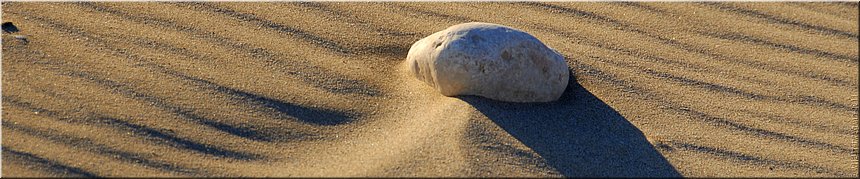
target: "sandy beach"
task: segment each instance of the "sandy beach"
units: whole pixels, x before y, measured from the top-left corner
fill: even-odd
[[[622,3],[550,2],[492,3],[362,2],[216,3],[94,2],[64,3],[2,2],[2,22],[13,22],[19,31],[2,34],[2,177],[234,176],[277,177],[325,176],[580,177],[622,176],[719,177],[858,177],[858,20],[858,2],[820,3],[683,3],[627,2]],[[563,54],[572,72],[568,86],[559,101],[547,103],[508,103],[475,96],[447,97],[409,75],[402,64],[412,43],[435,32],[466,22],[489,22],[522,29]]]

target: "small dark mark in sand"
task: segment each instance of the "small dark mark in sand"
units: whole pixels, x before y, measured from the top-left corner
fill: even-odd
[[[2,24],[2,28],[3,32],[8,33],[14,33],[19,31],[19,29],[11,22],[5,22],[3,23]]]

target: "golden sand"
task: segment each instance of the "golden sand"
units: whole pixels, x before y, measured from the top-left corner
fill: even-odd
[[[312,3],[2,3],[2,22],[13,22],[21,31],[2,35],[2,176],[522,176],[664,176],[715,177],[806,176],[857,177],[858,53],[858,3]],[[498,102],[475,96],[445,97],[399,70],[412,42],[449,26],[472,21],[495,23],[522,29],[565,55],[574,75],[563,97],[558,102],[529,104]],[[25,42],[14,35],[25,35]]]

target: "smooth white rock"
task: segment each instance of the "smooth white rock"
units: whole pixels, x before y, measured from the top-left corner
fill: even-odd
[[[407,65],[415,77],[434,87],[445,96],[470,95],[476,95],[502,101],[517,102],[547,102],[557,100],[562,94],[567,86],[569,75],[568,66],[563,56],[553,49],[548,47],[533,36],[520,30],[501,25],[488,23],[472,22],[452,26],[444,30],[437,32],[414,43],[409,50],[406,61]]]

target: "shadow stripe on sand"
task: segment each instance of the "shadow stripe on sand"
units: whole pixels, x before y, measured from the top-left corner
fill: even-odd
[[[197,86],[209,89],[227,95],[236,100],[258,105],[264,107],[277,111],[274,115],[279,118],[289,118],[298,120],[304,122],[319,125],[338,125],[350,122],[354,119],[360,117],[360,115],[352,112],[344,112],[303,106],[294,104],[277,99],[228,87],[206,80],[186,75],[175,71],[171,71],[158,65],[157,67],[151,68],[161,72],[192,83]]]
[[[406,6],[398,4],[390,3],[386,3],[385,5],[399,9],[403,11],[410,12],[414,12],[411,14],[422,15],[428,17],[434,17],[444,19],[449,21],[466,23],[464,22],[476,22],[477,20],[465,17],[440,13],[435,12],[414,7]]]
[[[815,148],[829,150],[840,153],[856,153],[858,150],[822,142],[782,133],[767,130],[748,126],[740,123],[734,122],[729,119],[713,116],[704,112],[698,111],[686,106],[674,104],[665,100],[652,91],[633,86],[628,82],[589,65],[582,63],[577,63],[570,65],[576,68],[580,74],[598,78],[602,82],[607,82],[621,88],[623,91],[635,94],[647,100],[659,102],[661,106],[666,106],[668,110],[674,111],[689,116],[694,119],[716,126],[722,127],[729,130],[740,131],[755,136],[774,140],[778,140],[797,144],[801,146],[805,146]]]
[[[186,2],[182,3],[170,3],[172,4],[192,9],[217,13],[240,21],[244,23],[250,22],[262,27],[263,27],[277,31],[287,35],[295,37],[321,46],[333,51],[343,54],[352,54],[353,52],[348,48],[343,46],[332,40],[326,39],[308,32],[286,25],[278,23],[262,18],[250,13],[245,13],[233,10],[228,8],[220,7],[210,2]]]
[[[370,27],[365,27],[372,29],[377,32],[387,35],[398,37],[418,37],[420,34],[416,32],[406,32],[400,31],[376,24],[372,24],[355,16],[355,15],[329,7],[328,3],[312,2],[289,2],[289,4],[294,5],[305,8],[323,12],[330,15],[334,16],[339,18],[333,20],[346,22],[356,24],[366,24]]]
[[[553,12],[567,14],[575,17],[579,17],[596,21],[614,27],[619,27],[623,30],[634,32],[645,36],[653,38],[664,44],[683,50],[700,54],[711,57],[714,59],[731,63],[746,65],[751,67],[765,69],[769,71],[785,73],[814,79],[826,81],[838,86],[856,86],[856,83],[819,74],[812,72],[807,72],[788,69],[783,69],[778,67],[774,67],[765,63],[734,58],[714,53],[707,49],[693,46],[688,44],[643,31],[632,25],[604,16],[590,12],[571,8],[558,6],[550,4],[533,2],[527,3],[519,3],[524,5],[541,8]],[[834,58],[838,57],[837,60],[852,62],[856,62],[856,59],[852,60],[849,56],[840,55],[829,52],[819,51],[812,49],[806,49],[805,53],[814,55],[818,52],[832,54],[830,57]],[[570,37],[575,35],[547,27],[537,24],[533,28],[544,29],[548,32]],[[604,44],[596,47],[607,48],[611,50],[620,49],[611,45]],[[687,67],[696,65],[678,61],[673,62],[674,63],[680,63]],[[601,44],[598,42],[588,41],[592,44]],[[650,7],[650,6],[639,4],[640,6]],[[579,37],[579,39],[588,39],[583,37]],[[802,53],[799,51],[793,51],[791,52]],[[644,54],[637,51],[636,54]],[[767,46],[769,44],[758,44]],[[820,54],[826,57],[829,55]]]
[[[653,13],[670,15],[672,14],[667,11],[649,6],[648,6],[641,2],[615,2],[610,4],[614,4],[621,5],[631,7],[642,9]]]
[[[306,9],[323,12],[323,13],[337,17],[328,22],[339,21],[359,25],[366,29],[371,29],[377,33],[384,35],[381,37],[406,37],[410,38],[409,44],[394,44],[402,41],[387,41],[388,45],[383,45],[370,47],[356,48],[349,48],[357,55],[363,55],[367,54],[372,55],[381,55],[399,60],[407,56],[412,39],[423,37],[418,32],[408,32],[400,31],[382,26],[384,25],[373,24],[357,17],[355,15],[342,11],[334,9],[324,3],[314,2],[290,2],[289,4],[295,5]]]
[[[852,39],[856,39],[859,37],[858,34],[851,32],[844,31],[821,26],[809,24],[786,18],[781,17],[757,11],[734,6],[726,3],[702,2],[698,3],[712,8],[727,12],[731,12],[742,15],[750,17],[758,18],[770,23],[777,24],[781,24],[794,26],[803,29],[811,29],[825,34],[834,35],[845,37]]]
[[[17,162],[28,163],[39,167],[33,167],[37,169],[42,169],[53,174],[56,174],[61,177],[81,177],[92,178],[99,177],[99,175],[83,169],[65,164],[49,159],[30,153],[6,146],[2,146],[3,161],[4,164],[9,160]]]
[[[192,175],[211,174],[211,171],[204,172],[197,169],[189,168],[171,164],[160,161],[149,159],[149,157],[136,153],[118,150],[114,148],[96,142],[88,138],[84,138],[63,134],[57,130],[44,131],[12,123],[4,118],[3,123],[3,128],[7,130],[19,131],[28,135],[34,136],[52,141],[53,142],[75,147],[75,148],[84,149],[93,153],[109,157],[114,157],[119,159],[123,162],[134,165],[141,165],[145,167],[182,175]],[[8,119],[9,116],[4,116]]]
[[[674,75],[664,72],[657,71],[652,69],[643,68],[632,65],[628,63],[612,60],[606,60],[602,58],[591,58],[598,61],[607,63],[633,70],[659,78],[672,80],[686,86],[692,86],[712,91],[743,97],[749,99],[763,101],[768,101],[809,105],[815,107],[823,107],[828,109],[839,110],[845,112],[852,113],[858,110],[858,107],[844,104],[820,98],[820,97],[806,95],[788,96],[772,96],[755,93],[739,89],[734,87],[721,85]]]
[[[848,62],[854,64],[858,64],[859,57],[855,56],[851,56],[833,53],[819,50],[815,49],[804,48],[792,45],[786,44],[782,44],[773,42],[763,39],[751,36],[749,36],[737,33],[723,32],[717,32],[697,31],[697,33],[707,36],[726,40],[737,41],[755,44],[777,49],[782,49],[787,51],[792,52],[837,60],[837,61]]]
[[[856,136],[858,132],[855,130],[840,128],[835,128],[832,126],[825,124],[821,124],[806,122],[802,120],[795,118],[780,115],[770,114],[766,112],[751,110],[743,109],[739,111],[751,116],[758,118],[763,118],[770,122],[782,123],[786,125],[802,126],[805,128],[809,128],[817,132],[822,133],[831,133],[845,135],[852,135]],[[820,120],[818,119],[810,119],[813,121]]]
[[[768,99],[789,102],[795,102],[803,104],[820,105],[845,111],[856,111],[858,108],[827,100],[812,96],[806,96],[792,97],[789,99],[784,99],[779,97],[765,96],[743,91],[730,87],[679,77],[649,70],[644,72],[659,77],[669,78],[687,85],[693,85],[707,88],[713,90],[727,92],[749,98],[754,99]],[[641,57],[646,60],[667,64],[677,65],[686,68],[696,70],[702,70],[698,66],[680,61],[676,61],[646,54],[636,51],[632,51],[628,49],[620,48],[605,44],[588,40],[583,37],[561,32],[554,32],[560,35],[575,39],[579,39],[581,43],[592,46],[619,52],[623,54],[635,57]],[[617,62],[611,62],[604,60],[602,60],[598,57],[588,56],[604,62],[608,62],[614,65],[625,68],[642,71],[642,69],[620,64]],[[767,85],[770,83],[762,81],[739,77],[759,84]],[[553,32],[552,28],[543,30]],[[570,59],[569,56],[565,58]]]
[[[722,159],[738,161],[744,163],[756,165],[764,165],[790,169],[799,169],[807,171],[812,171],[816,173],[824,173],[842,176],[846,176],[846,173],[840,172],[823,167],[805,163],[789,162],[767,159],[749,155],[733,151],[716,148],[708,146],[705,146],[682,142],[677,142],[673,141],[671,142],[667,142],[672,148],[701,153],[708,154]]]
[[[129,122],[115,118],[105,117],[98,114],[93,114],[93,116],[88,116],[83,119],[72,119],[68,117],[60,115],[62,113],[37,106],[29,102],[17,100],[5,100],[12,96],[3,96],[5,103],[13,103],[10,105],[15,105],[33,111],[41,111],[39,115],[55,118],[67,122],[81,122],[85,124],[103,125],[103,126],[116,128],[124,131],[128,131],[138,135],[147,136],[149,140],[158,143],[166,144],[175,147],[190,150],[198,153],[210,155],[216,157],[222,157],[243,160],[256,160],[263,158],[259,155],[225,149],[220,147],[201,143],[185,139],[169,132],[165,132],[161,130]]]
[[[136,15],[95,3],[85,2],[78,2],[77,5],[100,12],[111,14],[130,21],[144,24],[157,26],[161,28],[170,29],[189,34],[191,37],[203,39],[218,45],[232,49],[240,50],[248,54],[253,58],[274,66],[278,70],[314,86],[314,87],[321,88],[333,93],[346,94],[353,94],[369,96],[377,96],[384,95],[383,92],[372,85],[360,80],[347,78],[320,67],[308,64],[306,59],[301,59],[295,56],[285,57],[281,54],[275,53],[267,49],[229,39],[223,36],[219,36],[212,32],[205,31],[191,27],[178,24],[172,21],[151,17]],[[164,50],[168,50],[169,52],[184,55],[193,58],[204,58],[209,56],[193,53],[189,50],[164,43],[159,43],[153,40],[148,40],[140,38],[133,38],[135,44],[144,47]],[[286,59],[293,59],[295,60],[283,61]]]
[[[319,125],[338,125],[350,122],[355,119],[361,117],[359,113],[330,110],[302,106],[278,99],[251,92],[229,87],[210,81],[184,74],[166,67],[151,63],[146,63],[138,66],[144,67],[152,71],[168,75],[189,83],[190,84],[217,92],[228,96],[235,100],[240,101],[244,104],[252,104],[277,111],[275,113],[266,113],[281,119],[289,118],[307,123]],[[123,37],[123,39],[136,39],[131,41],[139,42],[144,41],[146,42],[137,44],[151,44],[168,49],[181,49],[167,44],[156,43],[145,39],[138,39],[131,37]],[[259,137],[251,137],[257,140],[270,141],[273,140],[267,137],[261,139],[255,131],[248,131],[249,136],[257,136]],[[183,50],[173,50],[170,52],[180,52],[180,55],[187,56],[193,58],[201,55],[194,53],[181,53]],[[145,61],[152,61],[150,58]]]
[[[211,119],[198,115],[195,110],[178,106],[169,102],[165,99],[135,91],[133,87],[127,85],[119,82],[110,80],[85,72],[66,69],[62,66],[54,66],[61,70],[60,74],[71,77],[75,77],[98,84],[114,92],[130,98],[147,102],[167,112],[169,112],[183,119],[200,124],[205,125],[226,133],[240,137],[261,141],[271,141],[272,137],[253,129],[240,126],[227,124],[215,119]],[[114,48],[99,38],[89,35],[61,23],[44,19],[34,16],[27,16],[32,19],[39,20],[60,31],[81,36],[93,42],[97,45],[106,49],[110,49],[108,53],[118,57],[141,62],[148,62],[150,60],[127,51],[126,49],[120,49]],[[242,157],[241,154],[236,156]]]
[[[40,20],[61,31],[81,36],[95,43],[104,49],[109,49],[108,53],[119,57],[145,63],[139,66],[146,67],[153,71],[162,73],[182,79],[208,88],[232,97],[238,100],[247,102],[275,110],[274,116],[281,118],[286,118],[316,125],[337,125],[347,123],[359,116],[358,114],[304,107],[279,100],[222,86],[206,81],[184,75],[179,76],[177,72],[149,63],[153,60],[129,52],[125,49],[117,49],[110,46],[103,39],[88,35],[82,31],[54,21],[47,20],[32,16],[33,19]],[[62,74],[87,80],[104,86],[118,93],[134,99],[142,100],[154,105],[183,119],[210,127],[229,134],[248,139],[267,142],[289,140],[294,139],[298,136],[307,136],[311,134],[291,132],[278,134],[272,134],[260,131],[254,127],[248,127],[229,124],[213,119],[207,118],[197,114],[195,110],[178,106],[158,97],[134,91],[132,87],[119,82],[109,80],[85,72],[65,70]]]

